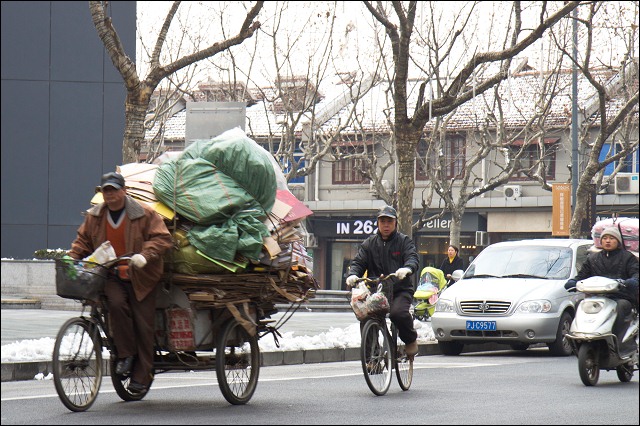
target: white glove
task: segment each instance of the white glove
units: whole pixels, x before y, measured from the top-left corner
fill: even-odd
[[[352,287],[355,285],[356,281],[359,277],[356,275],[351,275],[346,279],[346,283],[348,287]]]
[[[410,268],[402,267],[403,268],[399,268],[395,273],[398,278],[398,279],[402,280],[408,275],[412,273],[412,271]]]
[[[138,268],[143,268],[147,263],[147,261],[145,257],[141,254],[135,254],[130,258],[130,263],[134,266]]]

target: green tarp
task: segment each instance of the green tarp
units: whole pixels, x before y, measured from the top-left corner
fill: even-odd
[[[277,187],[275,171],[269,153],[252,140],[240,129],[235,128],[211,140],[200,140],[187,147],[181,156],[160,165],[156,171],[153,188],[157,198],[181,216],[197,224],[188,233],[189,242],[208,256],[231,262],[237,253],[257,261],[262,247],[262,239],[270,234],[262,221],[274,205]]]

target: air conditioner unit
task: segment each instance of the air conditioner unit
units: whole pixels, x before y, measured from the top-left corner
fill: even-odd
[[[306,248],[310,248],[317,247],[318,243],[317,237],[312,233],[309,233],[305,235],[304,240],[304,244]]]
[[[506,199],[511,200],[515,200],[519,199],[522,194],[522,190],[521,185],[505,185],[504,188],[504,194]]]
[[[475,236],[475,245],[478,246],[486,246],[489,244],[488,239],[488,233],[484,231],[476,231]]]
[[[389,193],[391,192],[391,182],[388,180],[382,180],[381,183],[386,192]],[[370,182],[370,187],[369,189],[370,193],[375,194],[376,192],[375,184],[372,180],[372,182]]]
[[[614,183],[615,190],[615,194],[638,194],[639,190],[639,173],[618,173],[615,177]]]

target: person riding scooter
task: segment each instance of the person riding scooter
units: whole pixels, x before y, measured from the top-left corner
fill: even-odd
[[[565,288],[569,291],[575,291],[577,281],[596,276],[601,276],[616,279],[623,284],[621,290],[617,293],[609,296],[617,301],[617,316],[612,330],[621,343],[624,334],[632,320],[632,308],[638,306],[639,262],[635,255],[624,248],[620,231],[614,226],[604,229],[601,235],[601,250],[590,254],[576,276],[565,283]],[[635,351],[635,341],[629,341],[626,346],[620,348],[621,353]]]

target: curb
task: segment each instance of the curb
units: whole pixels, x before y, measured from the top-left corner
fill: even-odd
[[[295,365],[333,362],[356,361],[360,359],[360,347],[313,349],[306,350],[261,352],[261,366]],[[14,362],[1,364],[1,382],[33,380],[37,374],[42,373],[46,376],[53,370],[51,361],[34,361],[30,362]],[[487,343],[485,344],[473,344],[465,345],[463,353],[501,350],[509,347],[505,345]],[[441,355],[437,342],[419,344],[418,356]],[[108,360],[103,360],[103,369],[105,375],[109,375]],[[186,372],[190,368],[185,368]]]
[[[41,300],[34,298],[15,298],[7,299],[3,298],[1,301],[1,309],[41,309]]]

